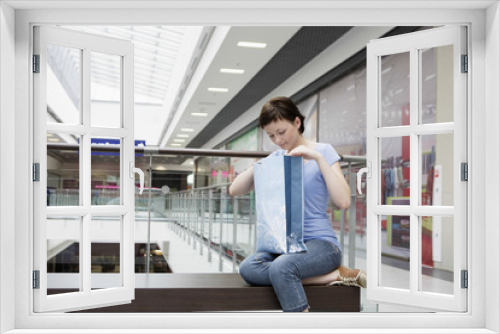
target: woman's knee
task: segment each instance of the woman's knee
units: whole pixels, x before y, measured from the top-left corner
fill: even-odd
[[[273,257],[265,254],[258,253],[248,257],[241,263],[239,268],[239,272],[242,277],[248,284],[255,285],[270,285],[268,274],[268,270],[270,262],[267,261],[272,261]]]
[[[242,261],[239,267],[239,272],[240,274],[247,283],[251,283],[248,281],[249,273],[250,269],[251,271],[251,262],[250,257],[246,257],[243,262]]]
[[[273,262],[270,268],[269,272],[269,276],[272,281],[278,279],[282,279],[285,277],[299,277],[299,272],[298,268],[294,262],[289,260],[285,257],[282,256]]]

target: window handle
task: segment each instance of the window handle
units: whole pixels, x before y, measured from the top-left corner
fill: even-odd
[[[134,162],[130,162],[129,164],[130,168],[130,178],[134,179],[135,177],[135,173],[139,174],[140,180],[140,187],[139,194],[142,195],[144,187],[144,172],[139,168],[134,167]]]
[[[367,178],[371,178],[371,162],[367,162],[367,167],[361,168],[357,173],[357,187],[359,194],[362,194],[361,187],[361,179],[363,174],[365,173],[367,174]]]

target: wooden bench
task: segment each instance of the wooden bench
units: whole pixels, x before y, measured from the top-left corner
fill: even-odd
[[[135,299],[129,304],[120,305],[78,312],[145,312],[152,313],[175,312],[207,312],[230,311],[259,311],[280,310],[281,308],[272,287],[258,287],[248,285],[239,274],[217,273],[219,274],[172,274],[156,276],[153,274],[148,277],[148,287],[141,287],[141,279],[136,280]],[[344,286],[306,286],[305,289],[309,302],[312,311],[355,312],[360,312],[360,288]],[[50,294],[63,292],[63,290],[50,290]]]

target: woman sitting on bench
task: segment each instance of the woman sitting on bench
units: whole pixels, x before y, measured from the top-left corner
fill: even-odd
[[[240,273],[246,282],[252,285],[272,286],[284,312],[308,312],[309,306],[303,285],[348,285],[366,287],[366,274],[360,270],[340,266],[342,254],[338,240],[326,213],[328,197],[330,197],[335,205],[344,210],[350,206],[350,188],[345,180],[339,164],[340,157],[331,145],[310,141],[303,136],[304,128],[304,117],[293,102],[288,97],[274,97],[263,106],[259,119],[260,126],[265,130],[272,142],[281,148],[270,155],[278,155],[302,156],[304,160],[304,241],[307,247],[307,252],[283,255],[260,252],[246,258],[240,265]],[[230,195],[242,195],[253,189],[253,166],[235,178],[229,189]]]

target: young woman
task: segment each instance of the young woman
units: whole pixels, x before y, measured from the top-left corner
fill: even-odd
[[[304,241],[307,247],[307,252],[283,255],[260,252],[246,258],[240,265],[240,274],[250,285],[273,286],[284,312],[308,312],[309,306],[303,285],[332,285],[336,284],[366,286],[366,274],[360,270],[340,267],[342,254],[339,243],[326,212],[329,197],[338,208],[347,209],[350,205],[350,190],[341,170],[339,162],[340,158],[331,145],[313,142],[303,137],[304,127],[304,117],[293,102],[288,97],[274,97],[263,106],[259,119],[259,123],[274,144],[278,145],[281,149],[274,152],[270,156],[290,155],[304,157]],[[253,167],[250,168],[236,177],[229,189],[230,195],[242,195],[253,189]]]

